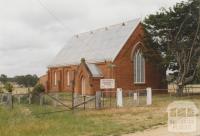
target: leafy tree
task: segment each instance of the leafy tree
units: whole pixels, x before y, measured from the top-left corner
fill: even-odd
[[[3,93],[3,89],[0,85],[0,93]]]
[[[194,80],[193,79],[192,84],[200,84],[200,68],[198,68],[196,72],[196,74]]]
[[[33,93],[38,93],[36,94],[40,93],[45,92],[45,89],[43,85],[41,84],[36,84],[33,89]]]
[[[4,87],[5,89],[6,90],[9,92],[12,92],[14,88],[12,84],[7,82],[7,84],[6,82]]]
[[[196,73],[199,67],[200,57],[200,0],[189,0],[186,2],[181,2],[177,4],[171,8],[167,9],[162,9],[154,15],[149,15],[144,21],[145,35],[144,42],[147,47],[146,54],[145,52],[147,58],[154,58],[159,66],[166,71],[167,70],[173,71],[174,78],[173,80],[177,85],[178,89],[177,90],[177,95],[182,95],[184,86],[187,84],[192,82],[197,74]]]
[[[4,85],[8,80],[8,79],[7,75],[3,74],[1,74],[0,79],[0,80]]]
[[[37,75],[26,75],[24,76],[18,76],[14,77],[14,81],[18,83],[20,85],[22,85],[26,87],[32,87],[36,85],[38,81],[38,79]]]

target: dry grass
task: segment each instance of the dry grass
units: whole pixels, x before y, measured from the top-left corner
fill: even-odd
[[[57,113],[53,114],[39,116],[35,116],[34,114],[48,111],[52,111],[57,110],[52,107],[43,107],[35,105],[16,105],[13,111],[9,111],[4,108],[0,107],[0,134],[3,136],[36,136],[34,135],[41,136],[86,136],[90,135],[92,136],[113,135],[119,135],[127,133],[133,133],[137,131],[142,131],[152,127],[166,124],[167,120],[167,115],[166,111],[167,105],[175,100],[189,100],[195,102],[200,107],[200,96],[188,97],[178,98],[174,97],[170,97],[166,95],[161,95],[157,96],[154,96],[153,106],[131,107],[115,109],[117,108],[110,109],[98,110],[75,111],[74,113],[70,112]]]
[[[13,92],[11,93],[16,94],[25,94],[29,93],[28,90],[28,88],[22,87],[15,87]],[[29,89],[32,90],[32,88]]]

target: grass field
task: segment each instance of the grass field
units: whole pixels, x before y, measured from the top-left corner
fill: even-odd
[[[114,135],[119,135],[128,133],[132,133],[138,131],[142,131],[148,128],[155,126],[166,124],[167,120],[167,116],[166,109],[168,104],[174,100],[187,99],[196,103],[199,109],[200,107],[200,96],[186,97],[180,98],[170,97],[165,95],[154,96],[153,105],[149,107],[145,106],[141,107],[134,107],[115,109],[76,111],[73,114],[71,111],[35,116],[39,113],[50,111],[55,111],[54,107],[44,107],[36,105],[15,105],[13,110],[10,110],[4,107],[0,106],[0,136],[86,136],[91,135],[91,136]]]

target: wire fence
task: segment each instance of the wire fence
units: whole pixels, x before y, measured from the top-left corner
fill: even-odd
[[[14,108],[18,105],[35,106],[40,106],[40,111],[35,114],[46,114],[59,112],[70,111],[82,110],[93,109],[105,109],[110,108],[127,107],[131,107],[144,106],[148,105],[148,96],[147,89],[138,89],[136,90],[122,90],[121,105],[120,107],[119,104],[118,91],[99,91],[93,96],[87,96],[78,94],[74,92],[61,92],[39,93],[41,94],[35,93],[19,93],[15,94],[9,93],[0,93],[0,105],[2,105],[10,108]],[[170,97],[176,94],[175,93],[172,89],[151,89],[152,94],[151,98],[153,102],[154,100],[154,96],[158,94],[155,92],[162,92],[166,94]],[[188,96],[194,95],[199,93],[195,92],[191,93],[191,91],[187,91],[187,94],[185,91],[185,95]],[[162,100],[162,95],[160,95],[160,100]]]

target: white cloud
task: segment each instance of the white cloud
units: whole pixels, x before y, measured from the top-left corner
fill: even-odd
[[[40,0],[43,4],[42,6],[38,0],[0,0],[0,73],[4,73],[11,76],[22,74],[36,74],[40,75],[46,73],[46,68],[49,63],[63,46],[69,37],[77,33],[121,22],[140,17],[144,17],[150,13],[153,13],[162,7],[169,7],[181,0]]]

